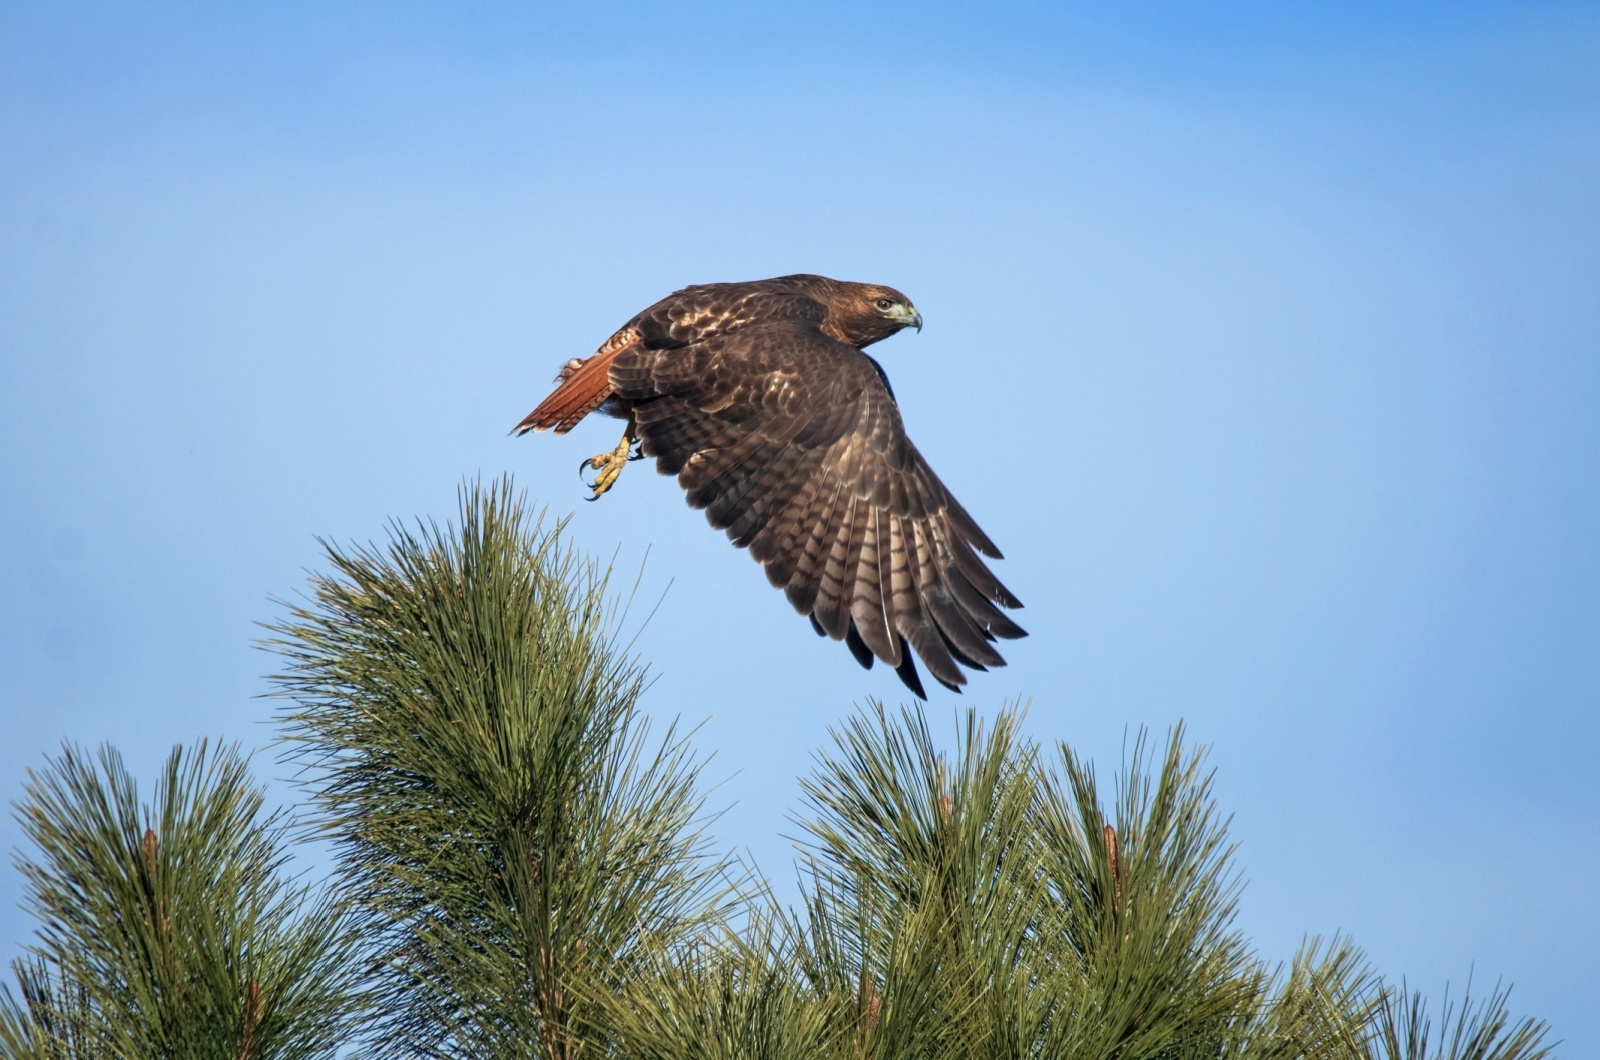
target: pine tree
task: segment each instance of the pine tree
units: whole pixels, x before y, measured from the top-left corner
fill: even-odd
[[[235,749],[176,751],[148,807],[110,748],[93,760],[71,747],[32,780],[19,813],[38,855],[20,860],[40,934],[0,1002],[0,1043],[7,1058],[228,1058],[342,1056],[573,1060],[1539,1060],[1552,1054],[1544,1024],[1510,1017],[1505,990],[1444,1005],[1437,1027],[1422,995],[1384,984],[1349,940],[1309,940],[1285,967],[1261,958],[1234,925],[1242,883],[1204,755],[1177,729],[1160,742],[1140,735],[1107,789],[1073,749],[1026,738],[1021,709],[965,714],[944,751],[922,708],[868,704],[847,718],[802,784],[799,908],[775,902],[764,881],[710,845],[696,757],[674,725],[654,736],[638,705],[649,675],[630,652],[608,570],[586,559],[504,482],[465,488],[456,525],[393,526],[386,546],[326,548],[330,569],[273,629],[289,758],[300,766],[316,835],[331,840],[337,865],[327,893],[290,885],[282,871],[291,835],[282,815],[267,815]]]
[[[28,955],[13,963],[19,990],[0,995],[0,1046],[7,1057],[67,1060],[108,1057],[259,1060],[332,1057],[362,1010],[365,998],[348,919],[327,897],[293,884],[285,874],[289,824],[281,814],[263,814],[263,792],[250,781],[246,761],[232,745],[214,751],[205,741],[172,751],[152,801],[144,804],[117,751],[106,746],[94,757],[71,745],[30,779],[17,816],[38,854],[17,861],[26,882],[26,905],[41,925]]]
[[[646,671],[627,655],[607,612],[608,572],[581,558],[504,484],[465,492],[459,527],[394,528],[387,550],[329,548],[334,574],[313,579],[311,600],[276,627],[276,645],[289,663],[277,686],[296,705],[284,716],[313,796],[340,853],[341,885],[358,910],[390,1003],[374,1030],[374,1045],[384,1056],[573,1058],[602,1055],[607,1028],[596,998],[626,982],[646,952],[693,938],[725,914],[729,864],[711,855],[698,831],[702,803],[693,786],[699,766],[675,729],[654,740],[636,706]]]

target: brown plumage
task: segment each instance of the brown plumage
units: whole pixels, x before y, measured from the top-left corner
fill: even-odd
[[[956,691],[967,681],[962,667],[979,670],[1005,664],[993,642],[1026,635],[1001,609],[1022,606],[978,557],[1002,555],[936,476],[908,438],[885,374],[863,348],[922,320],[906,297],[891,288],[798,275],[744,283],[697,285],[676,292],[634,317],[587,360],[567,362],[555,391],[513,430],[567,430],[596,408],[630,421],[620,454],[636,435],[643,455],[655,458],[660,473],[676,475],[691,505],[754,557],[819,633],[845,642],[863,667],[882,659],[919,697],[924,695],[912,651],[940,683]],[[621,456],[603,454],[590,464],[602,472],[596,496],[614,482]]]

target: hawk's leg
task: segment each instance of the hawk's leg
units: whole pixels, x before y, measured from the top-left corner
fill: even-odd
[[[633,449],[636,442],[632,417],[630,415],[627,427],[621,440],[613,450],[593,456],[580,464],[580,474],[587,469],[597,471],[596,479],[588,484],[594,492],[587,500],[594,501],[610,490],[620,475],[627,461],[641,458],[642,454],[634,454]]]

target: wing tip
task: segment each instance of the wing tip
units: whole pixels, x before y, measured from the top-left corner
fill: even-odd
[[[916,665],[914,653],[902,635],[899,639],[899,644],[902,662],[894,669],[902,683],[920,700],[927,701],[928,697]]]
[[[855,622],[851,621],[846,633],[845,642],[853,657],[864,670],[871,670],[876,660],[874,653],[867,645],[861,636]]]

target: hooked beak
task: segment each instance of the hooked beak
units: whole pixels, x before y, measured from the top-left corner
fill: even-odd
[[[902,306],[897,308],[892,318],[903,326],[913,326],[919,333],[923,322],[920,312],[909,306]]]

